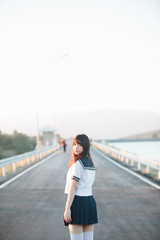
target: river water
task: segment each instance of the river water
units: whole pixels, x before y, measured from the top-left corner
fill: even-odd
[[[140,142],[111,142],[107,144],[112,147],[113,146],[120,150],[122,150],[130,153],[135,154],[139,156],[154,160],[160,162],[160,141],[144,141]]]

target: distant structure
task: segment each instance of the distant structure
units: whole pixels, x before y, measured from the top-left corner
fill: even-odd
[[[43,127],[41,130],[40,128],[40,132],[42,143],[41,141],[42,146],[48,146],[53,145],[56,141],[57,139],[56,138],[55,129],[53,127],[49,126],[47,126]]]

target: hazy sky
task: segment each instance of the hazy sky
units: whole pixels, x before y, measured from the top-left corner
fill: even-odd
[[[35,112],[36,106],[36,89],[38,89],[38,104],[40,113],[51,113],[71,111],[88,110],[103,108],[120,109],[131,109],[147,111],[154,111],[160,113],[160,97],[158,84],[160,77],[160,2],[155,0],[112,0],[106,1],[102,0],[68,1],[56,0],[0,0],[0,71],[1,91],[0,98],[1,118],[19,113]],[[36,88],[36,77],[38,83]]]

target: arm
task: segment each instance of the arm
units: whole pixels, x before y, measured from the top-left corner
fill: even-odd
[[[78,182],[74,180],[72,180],[71,183],[70,189],[68,195],[65,207],[64,216],[64,220],[68,222],[70,222],[72,220],[71,217],[71,213],[70,208],[72,204],[73,200],[75,196],[75,194],[78,184]]]

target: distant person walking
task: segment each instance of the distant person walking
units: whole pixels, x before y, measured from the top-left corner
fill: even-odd
[[[67,145],[65,140],[63,140],[63,149],[65,153],[66,151],[66,147]]]
[[[68,194],[65,206],[64,215],[64,222],[66,226],[69,226],[70,236],[71,240],[93,240],[94,224],[98,223],[96,203],[94,198],[92,194],[92,186],[94,182],[95,178],[95,168],[92,159],[90,155],[90,143],[89,139],[85,134],[81,134],[76,136],[73,141],[72,148],[72,158],[69,163],[69,169],[67,175],[65,190],[65,193]]]

